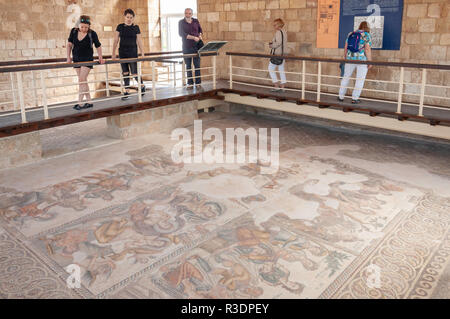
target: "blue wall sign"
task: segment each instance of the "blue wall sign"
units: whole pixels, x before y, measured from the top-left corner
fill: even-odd
[[[358,28],[361,21],[368,21],[371,30],[373,49],[392,50],[400,50],[403,10],[403,0],[341,0],[340,6],[339,33],[339,48],[344,48],[347,35]]]

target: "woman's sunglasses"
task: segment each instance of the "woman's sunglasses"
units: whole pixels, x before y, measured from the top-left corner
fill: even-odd
[[[90,24],[90,19],[87,19],[84,18],[80,19],[81,24],[82,23],[86,23]]]

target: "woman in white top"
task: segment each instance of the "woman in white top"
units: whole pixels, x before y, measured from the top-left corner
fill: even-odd
[[[272,55],[282,55],[286,54],[287,48],[287,33],[283,28],[285,24],[282,19],[277,19],[273,21],[273,26],[276,32],[271,42],[269,42],[269,46],[272,50]],[[283,59],[282,63],[278,65],[270,62],[268,67],[269,73],[275,88],[270,91],[277,92],[284,91],[284,87],[286,83],[286,77],[284,68],[285,66],[285,59]],[[280,75],[280,82],[279,82],[275,71],[277,67]]]

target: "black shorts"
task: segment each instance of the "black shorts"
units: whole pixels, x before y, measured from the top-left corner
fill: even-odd
[[[90,62],[94,61],[92,57],[92,59],[78,58],[74,58],[73,61],[73,63],[86,62]],[[84,66],[91,69],[93,69],[93,65],[89,66]],[[77,67],[73,67],[76,68],[82,68],[79,66],[75,66]]]
[[[83,66],[91,69],[93,69],[93,66]],[[78,67],[73,67],[76,68],[81,68],[81,66],[76,66]]]

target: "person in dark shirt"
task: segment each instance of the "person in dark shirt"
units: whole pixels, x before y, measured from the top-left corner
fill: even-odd
[[[93,54],[94,53],[93,44],[97,48],[97,52],[99,57],[99,63],[104,64],[101,45],[96,32],[90,29],[91,22],[90,17],[83,15],[80,19],[79,27],[71,30],[68,40],[67,51],[67,63],[72,63],[94,61]],[[93,107],[89,90],[89,85],[86,83],[89,73],[93,66],[82,66],[80,67],[74,67],[77,73],[79,84],[79,97],[78,101],[79,103],[74,106],[74,109],[79,110],[86,108]],[[83,106],[79,105],[83,102],[83,97],[86,97],[86,102]]]
[[[184,13],[185,14],[185,18],[179,21],[179,34],[182,39],[183,44],[182,49],[184,54],[192,54],[197,53],[203,43],[202,35],[203,31],[198,20],[192,17],[193,13],[193,9],[187,8]],[[192,58],[185,58],[186,67],[187,71],[187,75],[189,88],[193,87],[194,83],[192,75]],[[201,85],[200,61],[200,57],[193,58],[195,70],[195,85]]]
[[[134,24],[135,12],[131,9],[127,9],[124,11],[125,23],[119,24],[116,29],[116,33],[113,45],[112,59],[116,59],[116,49],[120,39],[119,56],[120,59],[127,58],[138,58],[138,45],[143,58],[144,56],[143,44],[139,25]],[[123,99],[127,99],[129,94],[130,78],[133,75],[138,84],[139,82],[138,77],[137,62],[132,62],[130,63],[121,63],[122,73],[124,77],[124,82],[125,90]],[[141,92],[145,92],[145,86],[141,77]]]

